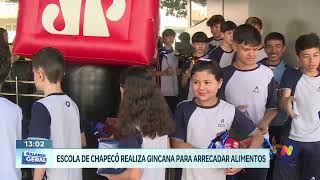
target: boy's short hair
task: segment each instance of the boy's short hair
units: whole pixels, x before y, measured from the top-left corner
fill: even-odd
[[[172,36],[175,37],[176,35],[175,31],[171,29],[165,29],[162,33],[162,37]]]
[[[190,44],[190,34],[187,32],[182,32],[178,37],[181,41],[182,42],[189,42]]]
[[[208,39],[207,35],[203,32],[200,31],[195,33],[194,34],[192,37],[192,43],[208,43]]]
[[[295,43],[295,46],[296,54],[299,55],[301,51],[308,49],[315,48],[319,48],[320,50],[320,43],[319,36],[315,33],[310,33],[308,34],[304,34],[298,37]]]
[[[285,46],[285,39],[283,35],[281,33],[277,32],[273,32],[269,33],[265,38],[264,41],[265,45],[268,41],[273,40],[278,40],[282,42],[283,46]]]
[[[211,27],[217,24],[221,24],[225,22],[225,20],[223,16],[221,15],[213,15],[207,22],[207,26]]]
[[[257,29],[250,25],[244,24],[243,24],[239,26],[235,29],[233,36],[233,41],[239,44],[245,43],[243,44],[247,45],[258,46],[261,44],[261,35]]]
[[[250,26],[257,27],[261,30],[263,26],[262,20],[260,18],[256,17],[249,17],[245,22],[245,24],[252,25]]]
[[[231,31],[237,28],[237,25],[232,21],[227,21],[221,24],[221,30],[220,31],[222,32]]]
[[[62,78],[63,78],[65,69],[64,58],[63,54],[55,48],[48,47],[42,49],[35,54],[32,58],[32,68],[36,69],[41,68],[43,69],[49,81],[49,82],[54,83],[61,82]]]
[[[0,50],[0,87],[3,84],[7,77],[10,69],[11,64],[10,59],[6,52],[4,50]]]

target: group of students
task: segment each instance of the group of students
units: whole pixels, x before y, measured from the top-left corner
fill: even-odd
[[[224,130],[237,131],[240,141],[251,136],[255,139],[249,147],[256,148],[261,146],[261,140],[266,139],[276,144],[281,151],[271,165],[271,171],[267,169],[228,169],[224,171],[220,169],[183,169],[181,179],[207,179],[211,177],[215,179],[228,179],[263,180],[267,178],[276,180],[287,179],[307,180],[320,178],[320,166],[316,164],[320,159],[320,132],[320,77],[319,73],[320,53],[320,43],[318,35],[314,33],[304,34],[298,37],[295,43],[295,48],[300,67],[294,68],[286,65],[283,56],[285,49],[285,38],[280,32],[272,32],[267,34],[263,42],[261,37],[262,31],[262,21],[256,17],[249,17],[244,24],[237,26],[233,21],[225,21],[221,15],[214,15],[208,20],[207,24],[210,28],[213,36],[209,39],[204,32],[196,32],[191,38],[194,51],[190,56],[187,68],[179,65],[187,60],[181,58],[180,54],[174,51],[172,45],[175,34],[173,30],[167,29],[163,32],[162,36],[165,52],[160,50],[161,76],[161,89],[164,96],[169,96],[172,101],[167,101],[173,112],[176,129],[171,138],[171,148],[207,148],[211,140]],[[175,87],[174,95],[166,93],[170,87]],[[185,101],[177,102],[182,93]],[[167,77],[176,78],[174,82]],[[188,89],[186,94],[183,88]],[[170,84],[178,82],[174,86]]]
[[[208,148],[211,142],[219,133],[227,130],[234,133],[238,141],[252,139],[243,148],[261,148],[264,139],[277,133],[271,133],[271,125],[279,118],[279,124],[274,123],[274,131],[281,134],[284,128],[276,129],[287,123],[288,133],[281,141],[286,149],[277,156],[273,174],[273,180],[291,179],[307,180],[320,178],[320,166],[316,164],[320,159],[320,80],[319,70],[320,56],[320,41],[318,36],[312,33],[299,36],[294,47],[301,66],[298,70],[285,65],[282,59],[285,48],[285,38],[279,33],[271,33],[266,36],[263,46],[258,18],[249,18],[246,24],[237,26],[230,21],[220,22],[223,16],[213,16],[208,22],[213,33],[213,38],[209,38],[202,32],[195,33],[192,37],[194,52],[188,62],[179,63],[172,48],[174,37],[171,30],[166,30],[163,35],[164,46],[161,50],[161,71],[156,72],[148,67],[131,67],[124,71],[120,79],[120,87],[121,99],[117,126],[122,135],[119,141],[119,148]],[[80,128],[79,111],[77,106],[69,96],[63,93],[61,84],[64,74],[64,56],[55,48],[43,48],[32,57],[32,66],[35,84],[38,90],[42,90],[46,97],[33,103],[31,122],[29,128],[29,138],[43,138],[53,140],[53,148],[79,148],[86,144],[84,135]],[[6,147],[1,149],[2,156],[9,159],[1,163],[0,174],[2,179],[21,179],[21,173],[15,166],[15,140],[21,139],[21,127],[22,113],[20,107],[0,96],[1,131],[0,136]],[[269,169],[244,169],[238,168],[216,169],[186,169],[175,171],[181,180],[226,179],[265,180]],[[165,169],[150,168],[130,168],[119,174],[101,174],[109,179],[122,179],[165,180]],[[36,168],[34,172],[34,180],[41,180],[44,176],[48,179],[61,180],[82,180],[81,169],[44,169]],[[0,52],[0,86],[4,83],[10,68],[9,54]],[[183,101],[176,105],[179,87],[186,87],[188,94]],[[156,83],[156,77],[161,77],[161,88]],[[213,41],[208,48],[208,39]],[[267,56],[260,59],[265,52]],[[291,154],[286,150],[291,149]]]

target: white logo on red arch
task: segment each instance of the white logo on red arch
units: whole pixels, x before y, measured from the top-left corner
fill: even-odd
[[[57,4],[53,3],[48,4],[45,8],[42,15],[42,25],[46,31],[52,34],[75,35],[80,35],[80,28],[81,8],[82,0],[59,0],[60,8]],[[83,36],[90,36],[109,37],[110,35],[108,25],[105,18],[107,18],[111,21],[117,21],[121,19],[125,12],[126,6],[126,0],[113,0],[111,5],[105,13],[102,6],[101,0],[87,0],[85,6],[84,10],[83,25]],[[59,15],[61,12],[63,17],[64,22],[64,26],[63,30],[57,30],[55,26],[54,27],[54,22]]]

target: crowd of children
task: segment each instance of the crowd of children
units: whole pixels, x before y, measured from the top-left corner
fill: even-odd
[[[187,91],[179,91],[179,97],[184,97],[185,101],[179,102],[175,110],[174,117],[176,125],[175,133],[171,137],[171,148],[206,148],[211,140],[222,130],[218,119],[226,114],[224,129],[230,129],[237,128],[237,121],[241,119],[239,131],[243,133],[242,138],[255,135],[248,132],[253,130],[245,119],[249,119],[258,132],[262,134],[265,140],[269,141],[278,149],[279,153],[271,162],[269,169],[244,169],[238,172],[225,170],[225,172],[215,169],[183,169],[179,179],[207,179],[212,176],[216,179],[258,180],[273,179],[295,179],[300,180],[319,179],[320,166],[315,163],[320,159],[319,147],[320,111],[319,107],[320,89],[319,77],[320,45],[318,35],[312,33],[302,35],[297,39],[295,44],[297,57],[301,67],[297,69],[288,66],[283,58],[286,48],[285,38],[280,32],[272,32],[266,35],[263,42],[262,37],[263,22],[257,17],[249,17],[244,24],[237,26],[233,21],[225,21],[221,15],[214,15],[208,20],[207,24],[210,28],[213,36],[205,41],[206,35],[202,32],[196,32],[192,37],[193,54],[188,58],[182,59],[176,58],[175,61],[187,61],[189,65],[179,66],[181,74],[174,74],[182,77],[179,86],[187,87]],[[229,104],[231,109],[224,112],[227,106],[225,103]],[[292,154],[285,153],[290,146]],[[236,114],[232,109],[232,105],[236,110]],[[241,115],[237,115],[238,110]]]
[[[121,134],[119,141],[119,148],[208,148],[212,139],[216,138],[218,134],[227,130],[239,141],[251,139],[245,148],[261,148],[264,141],[270,141],[283,151],[277,155],[271,165],[271,170],[259,168],[244,169],[238,168],[216,169],[188,169],[176,170],[176,180],[203,180],[207,179],[226,180],[264,180],[268,179],[277,180],[287,179],[294,180],[313,180],[320,179],[320,152],[320,74],[319,70],[320,58],[320,41],[318,35],[312,33],[299,36],[295,43],[296,54],[301,67],[297,69],[287,66],[283,58],[286,44],[284,36],[278,32],[270,32],[262,42],[262,21],[256,17],[249,17],[244,24],[237,26],[233,21],[226,21],[222,15],[214,15],[207,22],[213,35],[209,39],[204,32],[196,32],[191,39],[193,49],[187,56],[173,49],[176,33],[171,29],[164,30],[161,38],[163,46],[159,48],[159,63],[155,71],[146,67],[131,67],[124,71],[120,79],[121,100],[119,110],[117,127]],[[76,103],[62,91],[61,82],[64,75],[64,56],[56,49],[48,47],[41,50],[32,57],[32,66],[36,88],[44,92],[45,97],[33,103],[31,120],[28,138],[38,138],[51,139],[55,148],[80,148],[87,143],[80,127],[80,115]],[[0,114],[7,114],[6,119],[1,119],[0,124],[2,128],[0,136],[6,147],[1,150],[3,156],[9,158],[0,164],[0,174],[3,179],[21,179],[20,170],[15,168],[15,139],[21,139],[21,130],[22,112],[18,106],[0,96]],[[165,169],[147,168],[148,169],[130,168],[119,174],[100,174],[110,179],[150,179],[165,180]],[[50,180],[82,180],[81,169],[46,169],[36,168],[34,172],[34,180],[46,178]],[[8,76],[10,65],[10,54],[6,46],[0,50],[0,88]],[[155,82],[158,77],[160,87]],[[288,147],[292,151],[288,155]]]

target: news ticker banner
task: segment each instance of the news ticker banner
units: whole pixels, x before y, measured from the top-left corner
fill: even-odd
[[[28,140],[26,141],[17,141],[16,158],[16,167],[19,168],[269,168],[270,155],[268,149],[52,149],[52,142],[47,140]],[[31,147],[27,145],[32,145]]]

